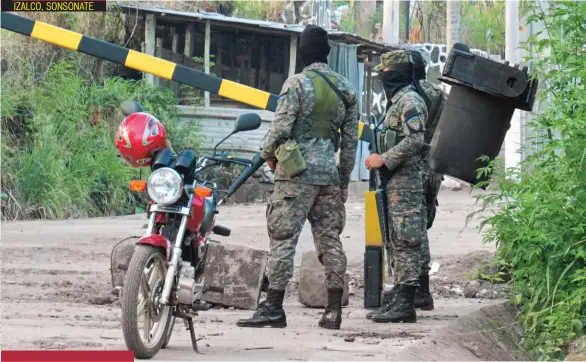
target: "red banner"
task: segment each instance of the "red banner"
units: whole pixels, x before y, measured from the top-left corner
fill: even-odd
[[[133,351],[85,351],[77,350],[73,351],[53,350],[41,350],[37,351],[33,350],[1,350],[1,360],[4,362],[86,362],[134,362],[134,356]]]

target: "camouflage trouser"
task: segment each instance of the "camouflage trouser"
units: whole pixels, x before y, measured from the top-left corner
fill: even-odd
[[[428,234],[426,224],[428,224],[427,217],[429,214],[429,209],[426,202],[425,197],[423,197],[421,209],[421,213],[425,218],[422,223],[423,227],[422,234],[422,241],[420,249],[420,266],[421,264],[420,273],[423,275],[429,274],[431,258],[430,254]]]
[[[344,228],[346,215],[339,186],[326,186],[302,184],[285,181],[276,181],[274,191],[267,208],[267,227],[270,240],[270,250],[266,273],[268,277],[270,289],[285,290],[294,270],[294,258],[297,241],[307,219],[311,224],[315,247],[319,260],[325,268],[326,276],[326,287],[330,289],[343,288],[347,262],[346,256],[340,240],[340,235]]]
[[[424,163],[422,175],[424,188],[425,200],[427,207],[427,229],[431,228],[433,224],[435,217],[438,204],[437,199],[443,178],[442,175],[435,172],[431,169],[427,163]]]
[[[387,188],[387,200],[392,247],[391,255],[393,280],[393,284],[418,283],[421,270],[421,253],[422,247],[427,239],[425,230],[426,214],[423,199],[423,194],[421,191],[405,189],[400,190]]]
[[[423,175],[424,194],[423,207],[425,209],[426,217],[426,229],[430,229],[433,224],[435,218],[437,207],[437,198],[441,185],[442,179],[443,179],[442,175],[434,172],[427,163],[424,163],[422,175]],[[430,264],[431,260],[427,230],[423,233],[425,234],[421,247],[421,274],[428,274],[430,270]]]

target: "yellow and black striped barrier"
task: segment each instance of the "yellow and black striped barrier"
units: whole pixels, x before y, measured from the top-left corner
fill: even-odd
[[[1,12],[1,27],[5,29],[47,42],[56,45],[103,59],[137,70],[152,74],[165,79],[171,80],[213,93],[255,107],[275,112],[278,96],[273,94],[198,71],[194,69],[97,39],[45,23],[7,12]]]

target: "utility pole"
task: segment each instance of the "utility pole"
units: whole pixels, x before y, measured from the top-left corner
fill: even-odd
[[[402,0],[401,5],[402,9],[401,10],[402,16],[404,20],[404,26],[402,30],[401,31],[400,37],[401,43],[406,44],[409,42],[410,22],[410,1],[408,0]]]
[[[383,5],[383,42],[389,44],[394,45],[398,45],[400,42],[399,34],[400,34],[400,0],[384,0]]]
[[[446,5],[446,43],[447,53],[449,54],[454,44],[460,42],[460,1],[447,0]],[[443,183],[449,187],[459,189],[462,187],[461,182],[446,176]],[[450,86],[442,83],[442,88],[449,93]]]
[[[458,43],[460,40],[460,1],[448,0],[446,4],[447,10],[446,18],[447,20],[447,27],[446,32],[447,37],[446,41],[447,51],[449,53],[454,43]]]
[[[505,60],[509,61],[511,66],[520,63],[519,22],[519,2],[508,0],[505,5]],[[511,125],[505,137],[505,168],[517,168],[522,160],[521,147],[523,143],[523,133],[522,111],[516,109],[511,120]]]

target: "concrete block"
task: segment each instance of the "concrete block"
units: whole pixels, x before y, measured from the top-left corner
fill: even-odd
[[[209,247],[202,278],[202,282],[211,288],[203,294],[201,299],[210,303],[231,307],[254,310],[257,308],[261,290],[262,279],[268,257],[267,252],[239,245],[234,245],[212,242]],[[113,288],[123,287],[125,276],[136,246],[137,237],[132,237],[121,242],[114,247],[111,257],[111,275]]]
[[[262,280],[268,258],[268,252],[240,245],[235,245],[213,242],[209,246],[202,280],[205,286],[210,287],[202,295],[201,299],[210,303],[237,308],[253,310],[257,308],[261,291]]]
[[[327,293],[325,281],[325,269],[318,259],[316,251],[307,251],[302,256],[300,272],[300,278],[298,288],[298,294],[299,302],[305,306],[317,308],[324,308],[327,303]],[[346,273],[345,280],[344,292],[342,300],[342,305],[345,306],[349,304],[349,275]]]
[[[123,286],[126,273],[132,257],[135,251],[136,243],[139,238],[137,235],[123,240],[116,245],[114,247],[111,254],[111,267],[110,267],[112,287],[114,288]]]

